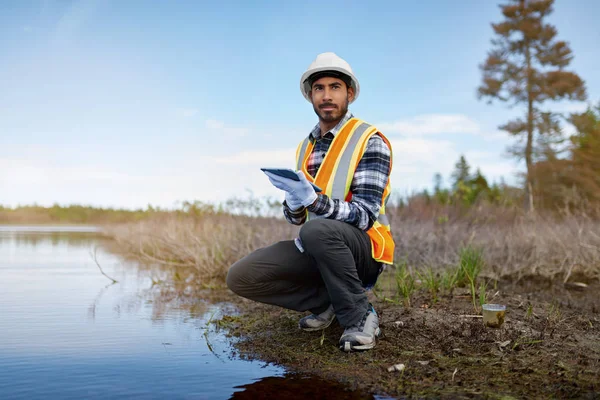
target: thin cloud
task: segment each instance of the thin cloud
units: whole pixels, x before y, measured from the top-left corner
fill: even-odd
[[[273,167],[290,167],[294,162],[296,149],[275,149],[273,150],[264,150],[244,151],[231,155],[214,158],[214,162],[221,164],[232,164],[241,166],[248,165],[257,165]]]
[[[478,167],[490,182],[498,181],[502,177],[509,182],[519,169],[515,164],[506,160],[499,160],[497,153],[482,151],[459,151],[454,143],[448,140],[441,140],[421,138],[391,139],[391,143],[394,153],[392,175],[392,185],[394,189],[407,190],[419,190],[432,187],[434,174],[441,173],[446,184],[460,155],[464,154],[474,173]]]
[[[68,183],[88,182],[90,181],[121,182],[125,183],[133,179],[130,175],[116,171],[104,166],[100,167],[79,166],[75,167],[56,166],[47,161],[39,161],[15,158],[7,158],[5,159],[0,159],[0,182],[9,186],[14,185],[22,185],[45,184],[50,181],[61,184]]]
[[[83,165],[60,166],[48,160],[17,157],[5,158],[0,157],[0,193],[4,194],[0,205],[15,206],[19,204],[30,204],[34,202],[41,205],[62,204],[86,204],[135,208],[151,204],[163,207],[173,207],[178,201],[195,200],[218,202],[241,195],[250,190],[260,196],[272,196],[282,199],[282,192],[272,186],[258,166],[254,167],[236,164],[225,164],[211,170],[208,169],[215,166],[213,160],[205,157],[200,164],[195,158],[197,168],[172,168],[168,170],[148,170],[142,173],[118,169],[104,165],[87,166]]]
[[[53,38],[54,45],[58,46],[62,46],[69,43],[77,33],[92,17],[99,5],[104,0],[80,0],[72,3],[72,4],[62,16],[57,24]]]
[[[433,136],[441,134],[467,134],[480,137],[486,140],[499,140],[507,138],[507,134],[499,131],[489,131],[482,128],[479,123],[466,115],[460,114],[424,114],[413,117],[399,120],[392,122],[383,122],[376,125],[384,134],[392,136],[397,135],[407,138],[429,136]]]
[[[233,127],[220,120],[209,119],[205,121],[205,127],[210,130],[218,132],[229,136],[240,137],[245,136],[249,133],[250,129],[243,127]]]
[[[446,140],[425,139],[417,138],[411,138],[407,139],[403,139],[391,140],[394,164],[399,163],[403,164],[440,162],[441,160],[454,158],[455,151],[453,142]]]
[[[589,104],[585,102],[563,102],[561,103],[555,103],[548,106],[553,112],[569,114],[570,113],[580,113],[584,112],[589,108]]]
[[[182,117],[189,118],[194,116],[198,114],[199,112],[199,110],[195,108],[180,108],[175,110],[176,114]]]
[[[415,136],[430,135],[448,133],[476,133],[480,132],[480,125],[465,115],[457,114],[426,114],[389,123],[382,123],[377,125],[380,130],[389,134],[399,134],[403,136]]]

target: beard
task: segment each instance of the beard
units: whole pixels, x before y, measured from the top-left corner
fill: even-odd
[[[318,117],[320,121],[327,123],[332,123],[340,120],[347,114],[349,102],[347,98],[344,103],[339,106],[331,103],[327,104],[322,104],[318,106],[313,104],[313,108]],[[332,106],[337,107],[330,111],[325,111],[320,108],[326,106]]]

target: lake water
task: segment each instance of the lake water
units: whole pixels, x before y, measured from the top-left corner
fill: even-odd
[[[238,359],[231,355],[231,345],[221,333],[207,327],[207,321],[225,309],[223,304],[214,305],[201,301],[181,308],[172,299],[163,303],[147,272],[100,247],[102,240],[95,227],[28,227],[0,226],[0,399],[114,399],[153,398],[186,399],[278,398],[284,391],[287,398],[314,398],[295,388],[310,385],[328,385],[313,378],[288,375],[282,368]],[[105,272],[119,282],[114,284],[100,273],[96,260]],[[351,398],[371,398],[355,394]]]

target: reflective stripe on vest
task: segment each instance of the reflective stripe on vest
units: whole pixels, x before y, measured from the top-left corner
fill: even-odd
[[[352,197],[350,190],[353,177],[359,162],[365,150],[368,140],[375,134],[380,135],[391,151],[391,146],[387,138],[366,122],[352,117],[342,128],[335,137],[330,146],[315,178],[308,174],[306,167],[308,159],[314,146],[309,137],[303,140],[299,145],[296,152],[296,161],[297,169],[303,171],[308,180],[323,188],[323,193],[333,199],[339,199],[343,201],[350,201]],[[374,224],[367,232],[371,240],[372,248],[372,255],[375,260],[388,264],[392,264],[395,245],[391,233],[389,220],[385,214],[385,208],[391,192],[389,179],[384,191],[379,217]],[[323,217],[308,211],[306,219],[319,218]]]

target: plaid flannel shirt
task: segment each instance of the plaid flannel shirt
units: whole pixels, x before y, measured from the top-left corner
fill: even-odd
[[[384,190],[388,180],[391,160],[391,150],[379,135],[373,135],[368,141],[365,151],[358,165],[351,183],[352,199],[349,203],[339,199],[331,199],[326,195],[319,192],[317,201],[307,209],[320,216],[349,223],[364,231],[368,230],[378,218]],[[352,114],[348,111],[342,120],[331,130],[322,136],[319,124],[314,127],[310,135],[315,144],[307,163],[307,170],[310,175],[315,177],[334,138],[349,119],[353,118]],[[295,225],[302,225],[306,219],[305,207],[293,212],[284,201],[283,211],[287,221]]]

